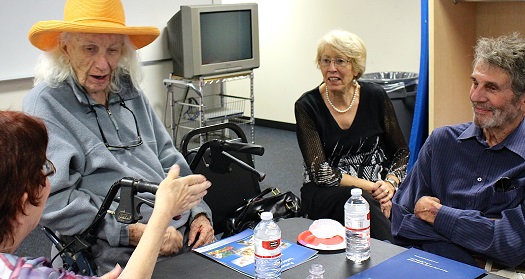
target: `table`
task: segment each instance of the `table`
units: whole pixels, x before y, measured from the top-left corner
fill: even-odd
[[[350,261],[346,260],[344,251],[336,253],[319,253],[318,257],[293,268],[282,273],[282,278],[306,278],[309,274],[310,265],[315,263],[324,265],[326,278],[346,278],[380,263],[389,258],[402,252],[407,249],[402,247],[374,239],[371,239],[371,256],[369,260],[359,264],[355,264]],[[192,278],[201,279],[220,278],[245,279],[249,277],[194,252],[190,252],[158,262],[154,270],[152,278],[162,279],[173,278]],[[298,235],[302,232],[308,229],[310,225],[313,221],[305,218],[292,218],[282,220],[278,222],[282,232],[282,238],[290,242],[295,242]],[[490,274],[483,278],[503,278]]]

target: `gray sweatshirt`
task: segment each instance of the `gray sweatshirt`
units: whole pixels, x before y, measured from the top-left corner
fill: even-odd
[[[41,82],[27,94],[23,102],[23,110],[44,120],[48,129],[50,139],[46,156],[56,165],[57,173],[50,178],[51,192],[40,223],[64,235],[73,235],[81,233],[91,223],[111,185],[123,177],[131,177],[153,182],[161,182],[173,164],[180,164],[182,177],[191,173],[188,165],[182,155],[175,148],[170,137],[163,124],[156,115],[144,94],[133,87],[128,77],[123,77],[122,90],[116,94],[111,94],[108,109],[91,99],[87,102],[88,95],[70,78],[62,83],[58,88],[52,88]],[[110,246],[125,246],[129,244],[129,235],[128,226],[117,222],[114,217],[108,214],[102,224],[98,237],[108,242]],[[137,133],[134,119],[130,111],[121,106],[121,98],[129,109],[135,114],[143,143],[139,146],[121,150],[111,151],[104,145],[95,115],[90,108],[96,109],[100,126],[109,144],[114,145],[129,145],[137,142]],[[211,221],[211,212],[206,203],[202,203],[183,215],[181,219],[172,223],[175,228],[179,228],[184,232],[184,225],[199,213],[205,213]],[[141,222],[147,223],[153,210],[144,204],[140,210],[144,218]],[[117,209],[115,202],[110,209]],[[154,198],[149,194],[144,194],[145,197]]]

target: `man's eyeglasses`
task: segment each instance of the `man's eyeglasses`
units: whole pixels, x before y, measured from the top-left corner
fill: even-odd
[[[95,115],[96,120],[101,136],[106,147],[111,151],[113,151],[123,149],[128,149],[142,145],[143,143],[140,133],[137,120],[135,114],[125,105],[124,101],[121,96],[118,93],[117,95],[120,99],[120,105],[125,109],[129,111],[133,117],[136,128],[137,138],[137,140],[133,143],[129,145],[113,145],[109,144],[107,140],[99,122],[98,115],[94,107],[89,101],[89,100],[86,94],[86,98],[91,110]]]
[[[330,58],[321,58],[319,61],[320,66],[325,67],[329,67],[332,62],[333,61],[336,67],[346,67],[351,60],[347,60],[342,58],[328,59]]]
[[[43,166],[42,167],[42,172],[45,178],[46,177],[51,176],[56,173],[56,169],[54,165],[50,160],[46,158],[46,160]]]

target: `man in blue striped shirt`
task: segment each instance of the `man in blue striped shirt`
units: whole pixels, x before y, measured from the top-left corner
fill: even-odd
[[[469,96],[473,107],[473,122],[443,127],[435,129],[423,145],[416,163],[393,198],[392,217],[392,230],[396,244],[418,247],[424,250],[473,265],[480,265],[475,259],[492,260],[507,267],[515,267],[525,261],[525,124],[523,120],[525,116],[525,40],[514,34],[497,38],[480,38],[477,43],[471,77],[472,83]]]

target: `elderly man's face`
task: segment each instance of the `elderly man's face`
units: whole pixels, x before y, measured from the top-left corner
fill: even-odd
[[[66,55],[69,59],[77,79],[80,84],[90,94],[95,94],[104,92],[110,83],[112,74],[116,68],[122,53],[124,41],[124,35],[106,34],[73,33],[65,43],[62,48]]]
[[[470,92],[470,99],[473,105],[474,119],[474,123],[481,128],[496,129],[504,129],[513,126],[520,122],[523,116],[523,96],[517,97],[513,92],[511,86],[511,79],[508,73],[499,67],[493,66],[487,63],[481,62],[475,67],[471,76],[472,84]]]

